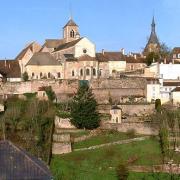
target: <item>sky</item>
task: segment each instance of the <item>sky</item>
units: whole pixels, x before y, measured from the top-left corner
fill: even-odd
[[[58,39],[62,38],[62,27],[66,24],[69,19],[71,12],[74,20],[79,26],[81,36],[86,37],[96,44],[96,49],[99,53],[103,48],[106,51],[120,51],[121,48],[125,48],[126,53],[131,52],[141,52],[147,41],[147,39],[150,33],[150,27],[153,14],[155,17],[157,34],[160,41],[165,43],[171,48],[176,46],[180,46],[180,0],[32,0],[28,1],[22,0],[0,0],[0,22],[1,26],[0,31],[0,60],[5,58],[10,59],[15,58],[20,51],[29,43],[36,40],[38,43],[43,44],[46,39],[51,39],[53,38]]]

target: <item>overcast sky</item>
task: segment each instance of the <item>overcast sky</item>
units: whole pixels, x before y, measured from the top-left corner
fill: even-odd
[[[122,48],[125,48],[126,52],[140,52],[145,45],[150,32],[150,26],[153,14],[155,15],[157,34],[161,42],[165,42],[169,47],[180,46],[180,0],[32,0],[28,1],[22,0],[0,0],[0,20],[1,24],[0,33],[0,59],[9,58],[14,58],[26,44],[32,41],[36,41],[43,44],[44,40],[50,38],[62,38],[62,28],[68,20],[70,15],[70,5],[71,7],[74,21],[79,25],[81,36],[85,36],[95,43],[97,51],[104,49],[108,51],[118,51]]]

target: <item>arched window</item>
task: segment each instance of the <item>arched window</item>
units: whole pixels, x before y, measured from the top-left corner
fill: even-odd
[[[74,30],[71,30],[70,35],[71,38],[74,38],[75,37],[75,33]]]
[[[34,77],[34,71],[32,74],[32,77]]]
[[[83,76],[83,69],[81,69],[80,72],[80,76]]]
[[[119,118],[117,116],[116,119],[116,123],[118,123]]]
[[[86,75],[89,76],[90,74],[90,70],[88,69],[86,69]]]
[[[51,73],[49,71],[48,76],[49,79],[51,77]]]
[[[59,79],[60,77],[61,79],[61,73],[59,71],[57,75]]]
[[[96,70],[97,69],[93,68],[93,76],[96,76]]]
[[[72,70],[72,75],[74,78],[75,75],[74,70]]]
[[[43,75],[41,71],[40,76],[41,79]]]

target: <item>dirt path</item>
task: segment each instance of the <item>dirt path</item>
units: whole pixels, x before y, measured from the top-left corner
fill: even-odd
[[[74,151],[80,151],[91,150],[100,148],[109,146],[113,145],[124,144],[129,144],[129,143],[142,141],[150,138],[148,137],[150,136],[145,136],[147,137],[132,138],[134,139],[123,140],[110,143],[103,144],[89,147],[87,148],[74,149]]]

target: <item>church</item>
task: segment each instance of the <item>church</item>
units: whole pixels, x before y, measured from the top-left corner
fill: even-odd
[[[155,22],[153,17],[151,28],[151,34],[148,42],[145,48],[143,53],[131,53],[125,54],[124,48],[116,52],[108,52],[104,50],[98,54],[96,51],[96,45],[90,40],[86,37],[81,37],[80,34],[79,27],[71,17],[63,28],[63,34],[62,39],[46,39],[43,45],[38,44],[37,42],[33,42],[26,46],[17,56],[14,60],[8,61],[1,61],[5,69],[0,68],[0,74],[5,77],[9,77],[8,80],[12,82],[13,81],[22,81],[22,77],[25,72],[27,72],[29,80],[50,79],[66,79],[89,80],[103,78],[119,77],[122,72],[124,73],[139,70],[143,70],[146,66],[145,59],[145,55],[150,52],[155,52],[159,50],[160,45],[156,34],[155,27]],[[12,73],[14,75],[9,75],[10,70]],[[11,63],[16,65],[11,66]]]

